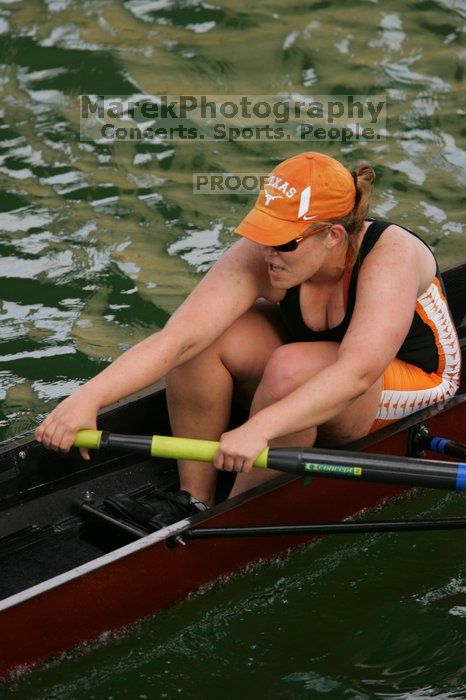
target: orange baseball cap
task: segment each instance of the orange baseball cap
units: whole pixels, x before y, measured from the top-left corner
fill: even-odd
[[[268,176],[253,208],[238,226],[235,232],[256,242],[267,245],[279,245],[289,241],[303,233],[315,222],[326,221],[341,217],[349,213],[354,208],[356,191],[353,177],[350,171],[335,159],[317,152],[306,152],[283,161]]]

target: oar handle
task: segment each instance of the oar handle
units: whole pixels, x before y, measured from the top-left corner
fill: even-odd
[[[83,448],[98,449],[105,447],[117,447],[129,450],[141,452],[159,458],[192,460],[204,462],[212,462],[219,447],[219,442],[203,440],[162,436],[144,436],[122,435],[96,430],[80,430],[75,437],[74,446]],[[258,456],[254,462],[255,467],[267,468],[268,446]]]
[[[73,442],[73,446],[82,448],[93,449],[99,449],[100,447],[102,432],[104,431],[86,429],[78,431]]]
[[[278,448],[264,449],[254,462],[255,467],[269,468],[292,474],[350,480],[358,482],[377,482],[403,486],[426,487],[462,491],[466,491],[466,463],[426,460],[402,457],[344,451],[301,448]],[[139,452],[156,457],[212,462],[219,446],[219,442],[162,436],[119,435],[103,431],[83,430],[78,432],[74,445],[80,447],[98,449],[104,447],[112,447]]]

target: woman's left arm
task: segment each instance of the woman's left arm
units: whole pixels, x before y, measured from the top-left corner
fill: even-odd
[[[240,456],[240,445],[244,460],[242,471],[249,471],[256,456],[272,439],[325,423],[344,410],[375,383],[395,357],[407,334],[412,322],[419,290],[420,278],[418,251],[410,240],[403,236],[392,236],[381,240],[364,262],[359,273],[355,307],[350,325],[340,346],[336,361],[319,372],[287,396],[257,413],[242,426],[223,435],[215,463],[217,467],[223,466],[223,456]]]

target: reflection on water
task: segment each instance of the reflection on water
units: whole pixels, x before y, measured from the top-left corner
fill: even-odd
[[[461,120],[464,115],[464,3],[457,0],[363,0],[346,4],[333,0],[285,3],[272,0],[241,6],[231,0],[214,3],[197,0],[5,0],[0,3],[1,100],[0,109],[0,254],[1,304],[0,435],[4,437],[32,427],[59,400],[133,344],[161,327],[211,264],[234,239],[232,230],[253,203],[253,197],[193,195],[192,172],[265,172],[303,147],[296,143],[119,143],[112,145],[79,141],[79,94],[250,94],[305,95],[387,93],[389,100],[387,140],[370,143],[309,143],[306,148],[326,151],[351,166],[363,158],[373,162],[378,176],[372,214],[405,224],[425,237],[435,248],[442,267],[464,259],[466,247],[462,196],[466,166]],[[453,660],[458,657],[465,614],[464,575],[452,570],[450,579],[398,603],[401,592],[364,605],[374,612],[361,622],[360,583],[346,571],[337,580],[352,580],[349,591],[333,591],[324,606],[311,603],[308,614],[314,637],[300,631],[302,605],[323,593],[313,578],[291,586],[292,568],[282,596],[280,581],[276,593],[284,609],[266,622],[266,634],[248,635],[249,608],[261,620],[261,592],[244,602],[244,590],[239,587],[233,611],[221,601],[219,616],[207,630],[208,645],[199,647],[201,630],[196,615],[204,600],[187,604],[186,614],[193,614],[194,636],[183,630],[170,645],[170,613],[161,624],[167,626],[166,648],[159,647],[153,632],[144,631],[132,657],[143,660],[128,668],[147,673],[156,658],[166,669],[178,665],[171,688],[192,672],[176,644],[193,656],[199,648],[212,655],[212,633],[220,643],[209,671],[213,698],[222,678],[237,667],[254,670],[263,693],[282,698],[314,696],[359,698],[458,697],[450,679],[442,692],[443,670],[434,683],[426,667],[457,669],[458,688],[465,676]],[[267,640],[275,635],[289,635],[273,663],[283,671],[277,693],[268,684],[273,653]],[[342,640],[335,655],[335,635],[325,632],[331,606],[348,615],[343,626],[334,621]],[[308,643],[312,669],[291,662]],[[413,638],[405,633],[404,614],[419,626]],[[411,677],[420,694],[413,697],[399,679]],[[348,684],[348,664],[360,670],[357,682]],[[266,608],[275,595],[263,578]],[[287,628],[291,603],[294,598],[292,633]],[[145,642],[155,645],[155,656],[146,656]],[[436,624],[448,640],[439,646]],[[383,648],[394,646],[389,663]],[[392,587],[397,575],[385,572]],[[365,562],[365,550],[358,549],[358,557]],[[61,687],[59,697],[72,696]],[[394,571],[400,566],[391,554]]]

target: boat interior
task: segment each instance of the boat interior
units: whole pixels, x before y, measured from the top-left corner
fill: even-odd
[[[90,462],[83,460],[76,448],[66,455],[47,450],[35,441],[32,433],[9,439],[0,445],[0,601],[101,556],[147,534],[144,530],[110,515],[101,502],[109,494],[126,493],[142,500],[150,498],[153,489],[175,490],[179,487],[175,461],[143,457],[137,453],[127,454],[117,450],[93,452]],[[122,401],[101,413],[98,428],[118,433],[145,435],[170,435],[170,429],[164,391],[152,388]],[[460,335],[464,359],[466,342],[464,266],[457,266],[444,274],[451,310]],[[235,475],[223,473],[218,481],[217,502],[227,499]],[[231,427],[246,420],[245,410],[235,404],[232,408]],[[373,435],[356,444],[358,449],[377,441]],[[398,429],[402,429],[404,421],[400,421]],[[462,391],[466,388],[464,377]]]
[[[66,455],[45,449],[29,434],[22,437],[7,440],[0,448],[0,600],[101,556],[147,534],[144,530],[108,514],[101,501],[110,494],[125,493],[142,500],[149,499],[154,488],[166,491],[177,490],[179,483],[175,461],[148,457],[136,453],[128,454],[116,449],[101,452],[91,451],[91,462],[84,461],[76,448]],[[146,435],[154,434],[171,435],[164,390],[142,392],[128,402],[122,402],[100,414],[98,428],[118,433]],[[226,499],[233,483],[234,475],[222,473],[217,490],[217,502]],[[245,419],[239,406],[234,406],[231,423],[233,427]]]

